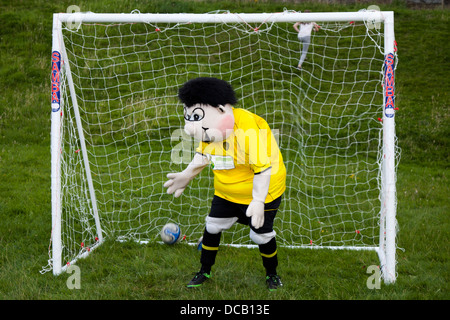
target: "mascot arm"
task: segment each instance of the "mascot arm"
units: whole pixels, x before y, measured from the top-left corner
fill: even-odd
[[[207,166],[209,162],[206,156],[199,153],[196,153],[193,159],[186,169],[181,172],[175,173],[171,173],[167,174],[168,181],[165,182],[164,187],[168,188],[167,191],[168,194],[174,194],[175,197],[179,197],[183,192],[186,187],[193,178],[197,175]]]
[[[271,167],[263,172],[254,176],[253,180],[253,184],[252,195],[253,199],[247,208],[246,215],[251,218],[251,222],[253,226],[257,229],[261,228],[264,223],[264,206],[265,200],[267,196],[269,188],[271,175]]]

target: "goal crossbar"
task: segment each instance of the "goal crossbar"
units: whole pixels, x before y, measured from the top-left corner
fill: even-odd
[[[394,16],[392,11],[372,11],[371,10],[358,12],[345,12],[309,13],[294,12],[260,13],[234,13],[226,12],[222,13],[180,14],[138,13],[119,14],[83,12],[57,14],[57,18],[62,22],[97,23],[197,23],[240,23],[244,21],[248,23],[295,22],[300,21],[305,22],[324,21],[322,22],[331,21],[339,22],[348,21],[368,21],[373,20],[384,21],[389,19]]]

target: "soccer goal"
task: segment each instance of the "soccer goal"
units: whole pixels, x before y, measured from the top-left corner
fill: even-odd
[[[196,243],[202,234],[214,191],[212,169],[206,169],[191,183],[179,199],[167,194],[163,186],[167,173],[181,171],[193,157],[197,143],[183,132],[184,120],[176,90],[187,80],[201,76],[217,77],[230,82],[237,94],[239,107],[249,110],[265,118],[275,134],[288,171],[287,186],[274,226],[279,245],[294,248],[372,250],[378,253],[383,277],[387,284],[396,280],[396,169],[398,157],[395,132],[394,71],[397,63],[393,24],[393,12],[363,11],[358,12],[306,13],[287,11],[277,13],[239,14],[223,11],[201,14],[111,14],[79,13],[54,15],[51,82],[51,143],[52,223],[48,266],[43,268],[58,275],[78,259],[87,255],[106,239],[125,241],[157,242],[163,225],[170,222],[179,223],[185,243]],[[292,25],[296,22],[314,22],[321,28],[312,32],[306,59],[299,70],[298,63],[303,48]],[[224,234],[222,243],[234,246],[252,246],[247,228],[236,225]]]

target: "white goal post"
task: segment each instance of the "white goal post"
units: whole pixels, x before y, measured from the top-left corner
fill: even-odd
[[[175,222],[180,225],[186,242],[195,244],[203,231],[204,221],[213,192],[211,172],[202,173],[178,200],[167,195],[162,185],[168,172],[180,170],[192,156],[196,144],[181,131],[184,120],[176,94],[182,83],[197,76],[214,76],[230,82],[238,95],[238,106],[263,116],[275,132],[288,172],[287,187],[275,226],[280,245],[295,248],[372,250],[378,252],[382,277],[387,284],[396,281],[396,171],[398,156],[395,133],[394,72],[397,61],[394,33],[394,12],[362,10],[357,12],[303,13],[293,11],[237,14],[224,11],[201,14],[159,14],[141,13],[119,14],[93,13],[53,14],[53,29],[51,87],[51,149],[52,223],[48,266],[42,270],[59,274],[78,259],[87,255],[106,239],[148,242],[159,241],[158,232],[165,223]],[[307,58],[300,71],[296,68],[302,47],[292,26],[297,22],[316,22],[321,28],[313,32]],[[233,227],[224,242],[234,246],[252,246],[244,229]]]

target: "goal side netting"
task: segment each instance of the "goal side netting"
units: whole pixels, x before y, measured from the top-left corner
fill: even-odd
[[[60,272],[69,263],[87,254],[106,238],[147,242],[160,241],[159,233],[163,225],[172,221],[180,225],[185,243],[196,243],[201,236],[214,192],[212,170],[208,167],[192,181],[179,199],[167,194],[163,186],[167,173],[182,171],[191,160],[198,143],[184,133],[183,109],[177,97],[178,88],[189,79],[202,76],[215,77],[228,81],[236,91],[239,102],[236,106],[250,111],[264,118],[275,133],[287,170],[287,187],[274,225],[279,246],[384,250],[386,245],[386,212],[393,209],[395,218],[395,131],[386,139],[386,122],[393,122],[393,109],[387,107],[386,83],[394,85],[387,68],[395,69],[396,54],[385,46],[386,38],[383,26],[363,17],[366,12],[359,12],[345,20],[342,16],[334,21],[326,14],[315,14],[315,23],[321,28],[311,33],[309,48],[301,69],[297,69],[303,45],[298,39],[293,23],[310,19],[310,15],[287,11],[280,13],[256,15],[235,14],[221,11],[202,15],[173,15],[129,14],[131,21],[124,21],[124,15],[81,14],[79,23],[69,22],[60,15],[55,15],[52,61],[52,240],[50,246],[50,264]],[[223,234],[222,244],[252,246],[247,227],[236,225]],[[392,54],[392,64],[387,63],[387,53]],[[387,166],[391,172],[385,177]]]

